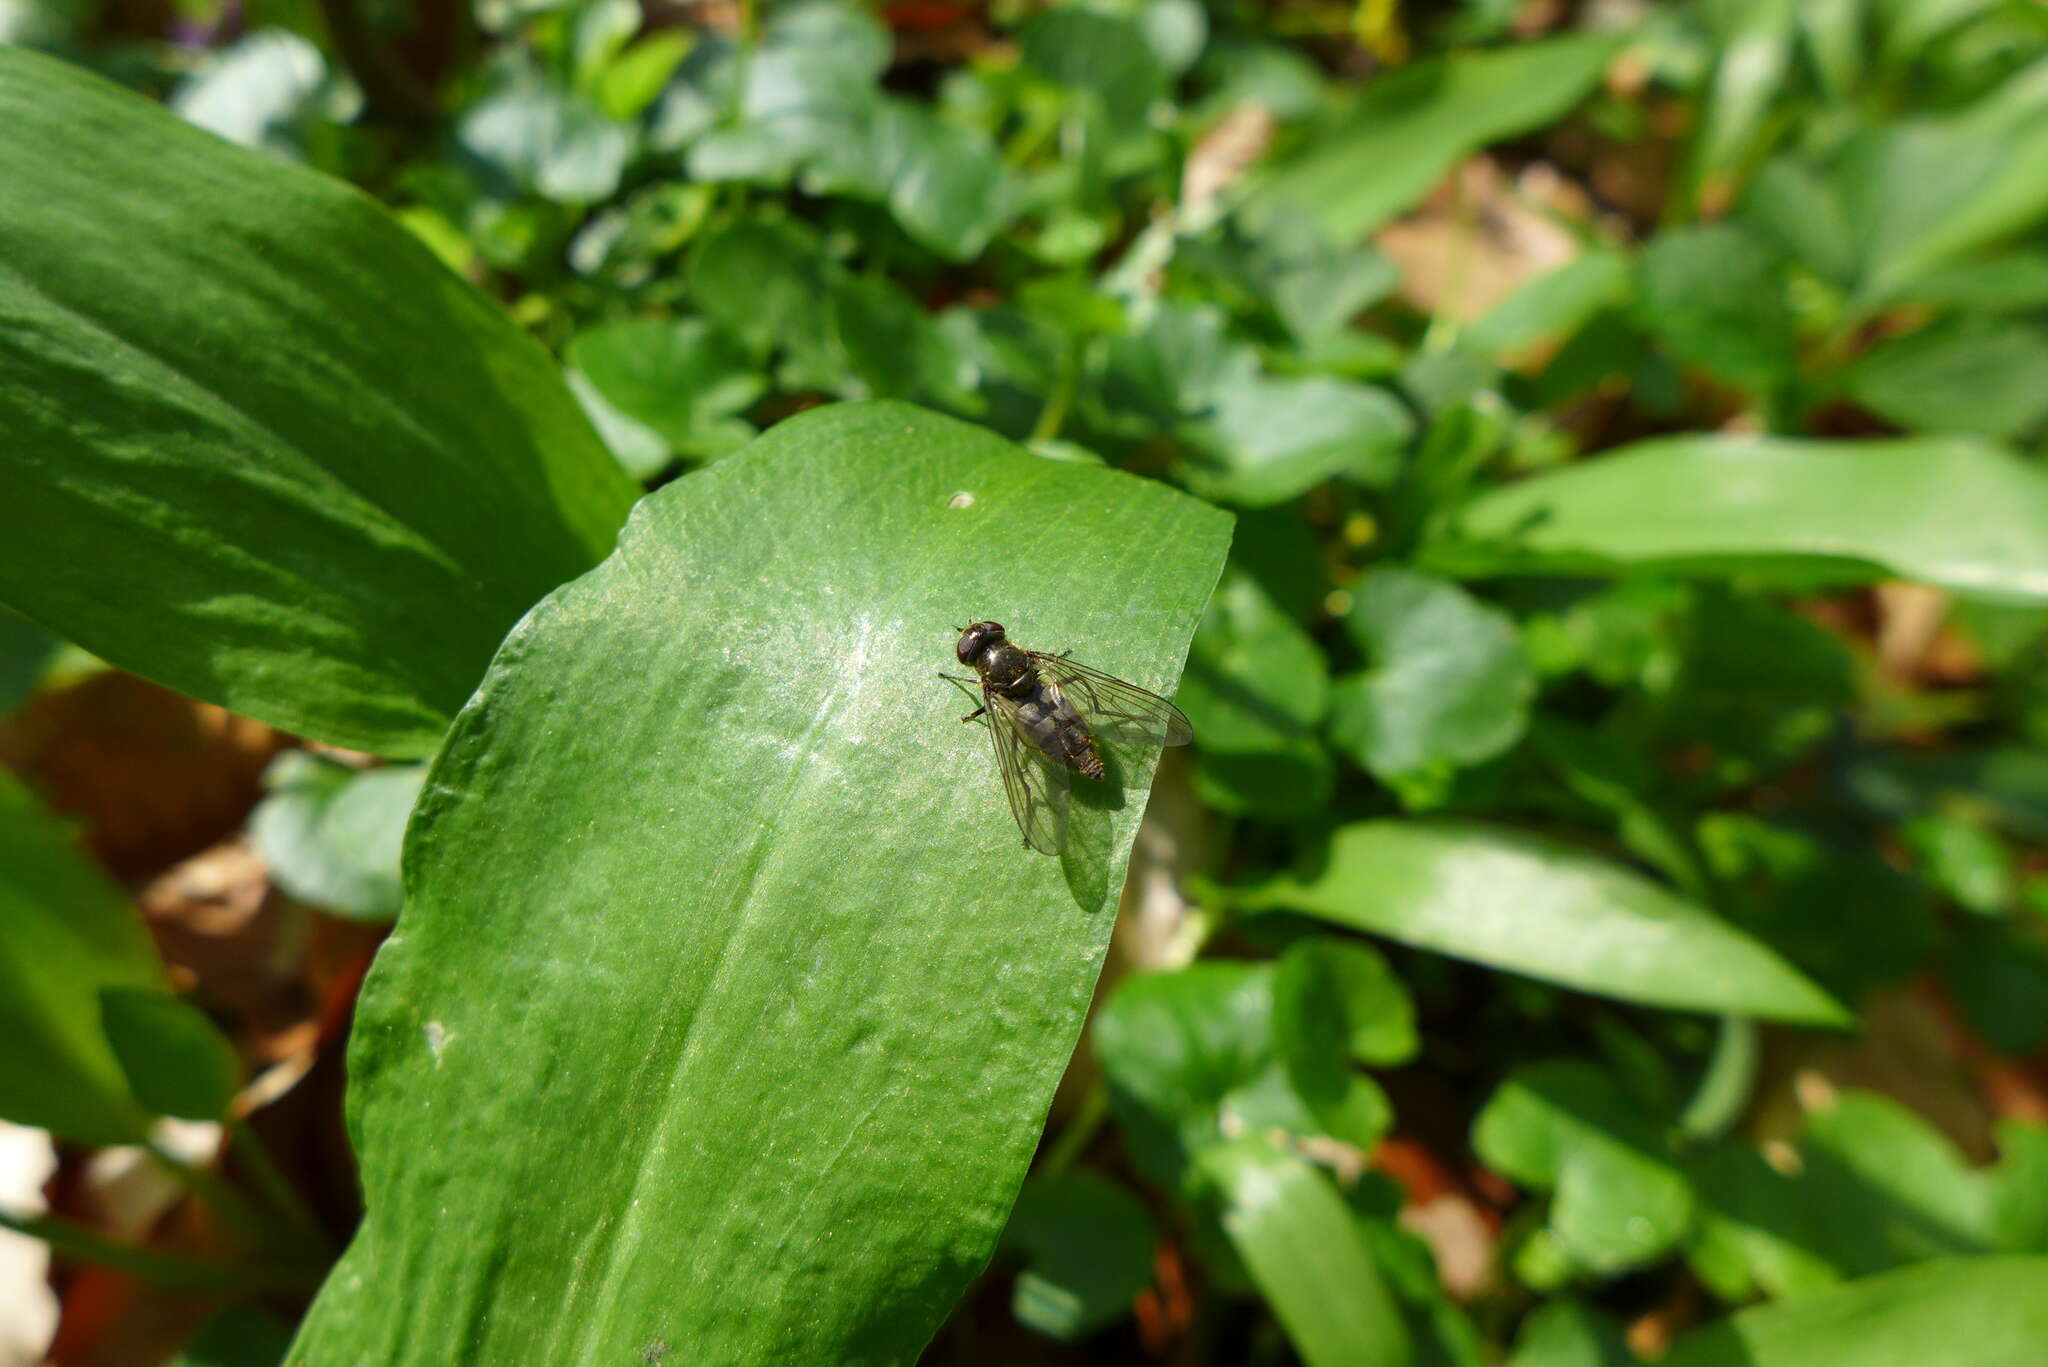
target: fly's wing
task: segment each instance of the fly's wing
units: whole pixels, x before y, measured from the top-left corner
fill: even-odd
[[[1015,718],[1016,702],[1001,694],[985,691],[988,727],[1009,804],[1027,845],[1045,854],[1059,855],[1066,833],[1070,786],[1066,771],[1048,762],[1023,740]]]
[[[1187,718],[1173,703],[1133,684],[1064,658],[1030,651],[1034,665],[1084,717],[1097,738],[1130,745],[1175,746],[1188,744],[1194,734]]]

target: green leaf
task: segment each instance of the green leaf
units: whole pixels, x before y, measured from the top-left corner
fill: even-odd
[[[1642,257],[1640,294],[1635,311],[1639,323],[1662,342],[1674,359],[1746,389],[1761,390],[1794,379],[1798,362],[1797,337],[1783,279],[1773,253],[1757,237],[1734,223],[1680,228],[1656,235]]]
[[[2000,1053],[2013,1057],[2028,1057],[2048,1041],[2048,949],[2038,938],[2002,925],[1966,925],[1947,947],[1944,966],[1946,982],[1972,1028]]]
[[[1866,1279],[1781,1304],[1749,1308],[1681,1338],[1660,1362],[1660,1367],[1806,1367],[1820,1361],[1832,1367],[1887,1367],[1908,1363],[1941,1363],[1945,1367],[2003,1367],[2048,1357],[2048,1257],[1989,1257],[1945,1260]]]
[[[1854,307],[1866,315],[1906,295],[1920,278],[1980,248],[2015,235],[2048,213],[2048,122],[2022,108],[2001,109],[1996,92],[1976,109],[1945,120],[1927,120],[1868,130],[1849,141],[1828,172],[1843,224],[1853,225]],[[2040,81],[2023,70],[2010,83],[2023,94]]]
[[[1241,570],[1227,571],[1198,630],[1177,701],[1190,718],[1200,739],[1199,784],[1204,800],[1228,812],[1255,813],[1269,819],[1303,816],[1323,808],[1334,785],[1334,764],[1315,733],[1327,706],[1329,685],[1323,656],[1311,637],[1278,607],[1259,582]]]
[[[1019,33],[1020,57],[1029,66],[1056,83],[1094,99],[1113,126],[1128,127],[1142,121],[1151,103],[1165,93],[1166,73],[1146,40],[1145,32],[1134,20],[1078,4],[1052,8],[1032,19]]]
[[[1423,948],[1601,995],[1675,1009],[1738,1014],[1816,1024],[1844,1024],[1849,1016],[1838,1004],[1767,948],[1702,908],[1612,862],[1535,836],[1468,823],[1377,820],[1341,826],[1305,872],[1233,890],[1232,901],[1249,910],[1287,908]]]
[[[1283,957],[1283,976],[1296,961],[1312,962],[1329,977],[1343,1009],[1345,1037],[1351,1057],[1365,1064],[1390,1067],[1410,1062],[1419,1046],[1414,1002],[1382,954],[1366,943],[1318,935],[1295,942]]]
[[[1326,1134],[1366,1151],[1384,1135],[1392,1120],[1392,1107],[1377,1085],[1355,1070],[1345,1046],[1352,1038],[1354,1018],[1345,980],[1331,957],[1310,940],[1294,946],[1278,962],[1272,987],[1274,1047],[1289,1085]]]
[[[1146,973],[1125,980],[1108,999],[1090,1027],[1094,1046],[1110,1082],[1112,1098],[1141,1165],[1159,1181],[1178,1182],[1190,1157],[1223,1138],[1226,1112],[1234,1125],[1262,1107],[1256,1094],[1264,1078],[1276,1070],[1272,1044],[1273,966],[1239,961],[1199,961],[1177,971]],[[1305,1111],[1292,1119],[1307,1121]]]
[[[2040,380],[2048,371],[2048,336],[2033,326],[1993,320],[1961,320],[1929,327],[1881,345],[1855,362],[1840,378],[1845,394],[1872,412],[1903,428],[2009,438],[2038,427],[2048,415],[2048,388]]]
[[[322,106],[333,102],[323,55],[310,40],[284,28],[265,28],[252,31],[215,53],[171,94],[167,104],[189,122],[238,144],[301,160],[305,154],[301,125],[325,112]]]
[[[1440,767],[1466,767],[1494,757],[1514,745],[1523,732],[1535,686],[1534,674],[1510,618],[1450,583],[1399,569],[1378,570],[1358,586],[1344,626],[1368,657],[1368,670],[1337,683],[1331,705],[1331,734],[1336,744],[1372,773],[1390,780]]]
[[[1591,249],[1566,264],[1528,281],[1460,334],[1461,345],[1491,359],[1553,339],[1570,336],[1601,311],[1628,303],[1635,281],[1626,258],[1609,249]]]
[[[1414,424],[1407,410],[1387,390],[1329,376],[1271,376],[1239,366],[1218,386],[1212,413],[1185,428],[1197,448],[1179,463],[1179,472],[1193,490],[1210,498],[1256,508],[1287,502],[1327,479],[1343,477],[1371,486],[1382,486],[1392,481]]]
[[[1604,1070],[1572,1059],[1521,1068],[1495,1092],[1474,1122],[1473,1145],[1483,1162],[1518,1183],[1556,1192],[1549,1212],[1549,1230],[1577,1263],[1609,1276],[1663,1257],[1687,1234],[1694,1217],[1694,1196],[1661,1130]]]
[[[738,343],[724,331],[700,319],[636,319],[597,326],[578,334],[567,348],[566,359],[612,409],[657,434],[672,449],[691,458],[715,457],[743,444],[753,433],[751,425],[736,419],[766,391],[768,381]]]
[[[539,71],[521,71],[464,112],[456,127],[461,147],[516,191],[566,205],[588,205],[608,198],[617,190],[634,146],[633,128],[616,120],[587,97],[559,86]]]
[[[86,1145],[133,1143],[147,1124],[101,1027],[100,993],[112,987],[161,991],[162,970],[139,915],[117,887],[78,848],[70,833],[5,770],[0,768],[0,1031],[9,1043],[0,1053],[0,1118],[47,1129]]]
[[[547,355],[369,200],[328,180],[222,143],[92,76],[16,48],[0,48],[0,177],[11,189],[0,212],[0,440],[0,600],[116,665],[308,736],[392,755],[429,753],[508,629],[539,596],[603,556],[634,494],[565,391]]]
[[[828,0],[780,8],[747,63],[738,121],[699,136],[688,154],[691,177],[700,181],[744,180],[779,185],[797,176],[810,194],[840,196],[884,205],[910,238],[949,260],[962,261],[975,257],[1013,213],[1010,172],[986,131],[942,119],[924,105],[882,96],[875,84],[891,60],[891,38],[875,17],[859,7]],[[685,135],[701,119],[697,110],[677,110]],[[674,127],[665,140],[681,141]]]
[[[1060,1341],[1075,1341],[1129,1315],[1133,1300],[1150,1284],[1158,1235],[1145,1208],[1130,1191],[1089,1169],[1026,1181],[1003,1235],[1003,1244],[1024,1256],[1028,1264],[1018,1277],[1011,1308],[1019,1322]]]
[[[1625,569],[1785,578],[1790,580],[1908,578],[2001,600],[2048,601],[2048,476],[2003,451],[1957,439],[1831,441],[1687,435],[1652,440],[1486,493],[1465,508],[1458,529],[1480,545],[1432,547],[1423,562],[1453,572],[1597,573]]]
[[[185,1000],[154,989],[109,986],[99,991],[100,1022],[136,1099],[153,1113],[195,1120],[218,1120],[225,1114],[240,1083],[242,1069],[233,1047],[203,1011]]]
[[[1734,1147],[1713,1152],[1692,1173],[1703,1215],[1693,1261],[1717,1288],[1744,1297],[1754,1286],[1781,1297],[1803,1296],[1843,1278],[1867,1275],[1928,1258],[1990,1251],[1996,1246],[1995,1221],[2000,1202],[1992,1173],[1974,1169],[1945,1137],[1917,1115],[1875,1093],[1849,1092],[1812,1114],[1783,1172],[1752,1150]]]
[[[1622,1326],[1613,1317],[1577,1299],[1567,1297],[1544,1300],[1522,1324],[1506,1367],[1639,1367],[1640,1361],[1628,1348]]]
[[[0,715],[6,714],[31,698],[41,686],[47,672],[64,647],[64,643],[27,620],[0,606]]]
[[[1165,487],[1099,467],[1039,460],[976,428],[892,403],[819,408],[783,423],[741,453],[672,482],[644,501],[611,560],[540,604],[510,639],[437,759],[407,837],[405,913],[367,980],[350,1046],[351,1118],[367,1201],[367,1223],[313,1308],[295,1351],[316,1362],[625,1359],[667,1343],[699,1360],[909,1360],[990,1256],[1082,1023],[1149,784],[1150,756],[1114,750],[1116,781],[1077,793],[1066,856],[1049,860],[1021,847],[981,728],[960,725],[960,695],[938,678],[963,615],[998,614],[1025,645],[1075,649],[1087,662],[1166,693],[1222,562],[1229,520]]]
[[[1598,34],[1537,40],[1490,51],[1419,61],[1374,81],[1340,116],[1265,181],[1258,197],[1310,211],[1336,241],[1351,241],[1389,221],[1422,197],[1457,161],[1481,147],[1554,120],[1579,102],[1595,85],[1620,43],[1614,35]]]
[[[1222,1223],[1231,1243],[1308,1367],[1404,1367],[1413,1360],[1409,1337],[1356,1220],[1331,1181],[1307,1163],[1261,1140],[1244,1139],[1211,1148],[1202,1158],[1203,1171],[1221,1193]]]
[[[213,1315],[169,1367],[275,1367],[284,1362],[292,1337],[292,1327],[273,1313],[253,1304],[234,1305]]]
[[[599,77],[595,94],[599,106],[608,117],[620,121],[636,118],[655,100],[695,45],[695,36],[690,30],[668,29],[650,34],[612,59]]]
[[[401,904],[400,853],[407,820],[425,777],[425,766],[398,766],[361,770],[301,751],[291,751],[274,760],[263,778],[269,793],[250,816],[250,834],[275,883],[292,897],[342,916],[371,921],[389,921],[397,916]]]

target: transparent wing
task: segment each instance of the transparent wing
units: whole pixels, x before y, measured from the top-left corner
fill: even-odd
[[[1138,686],[1067,659],[1038,652],[1029,652],[1036,667],[1083,715],[1098,738],[1113,742],[1159,746],[1175,746],[1189,744],[1193,734],[1189,721],[1174,704]]]
[[[1048,762],[1021,737],[1015,719],[1016,702],[1002,695],[984,690],[988,728],[1010,807],[1027,845],[1045,854],[1058,855],[1063,847],[1066,833],[1070,784],[1065,770]]]

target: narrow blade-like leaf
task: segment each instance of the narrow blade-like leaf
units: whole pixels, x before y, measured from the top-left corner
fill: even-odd
[[[1469,823],[1375,820],[1340,827],[1315,868],[1235,892],[1234,899],[1247,909],[1287,908],[1423,948],[1598,994],[1652,1005],[1823,1024],[1846,1023],[1845,1009],[1772,950],[1699,906],[1612,861],[1531,835]]]

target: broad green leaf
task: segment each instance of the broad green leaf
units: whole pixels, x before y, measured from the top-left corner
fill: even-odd
[[[161,991],[163,972],[138,913],[106,875],[79,849],[70,832],[4,769],[0,769],[0,1033],[8,1042],[0,1052],[0,1118],[48,1129],[73,1141],[90,1144],[132,1143],[140,1137],[147,1121],[101,1028],[100,993],[110,987]]]
[[[1649,1262],[1667,1254],[1690,1229],[1695,1210],[1693,1194],[1660,1127],[1633,1102],[1608,1073],[1575,1059],[1524,1067],[1508,1079],[1482,1109],[1473,1126],[1473,1148],[1489,1166],[1521,1184],[1556,1192],[1549,1212],[1549,1229],[1575,1262],[1593,1271],[1609,1275]]]
[[[1316,734],[1328,702],[1329,683],[1322,654],[1309,634],[1282,611],[1259,582],[1241,569],[1227,571],[1197,631],[1178,702],[1193,722],[1200,740],[1198,785],[1205,801],[1226,811],[1280,818],[1310,814],[1326,804],[1334,782],[1334,763]]]
[[[1939,1363],[1944,1367],[2009,1367],[2048,1356],[2048,1257],[1986,1257],[1944,1260],[1864,1279],[1781,1304],[1751,1307],[1681,1338],[1660,1361],[1660,1367],[1806,1367],[1823,1361],[1831,1367],[1898,1367],[1902,1364]]]
[[[1083,1169],[1051,1178],[1033,1178],[1025,1183],[1003,1235],[1003,1244],[1027,1260],[1013,1291],[1012,1312],[1020,1322],[1055,1339],[1072,1342],[1127,1316],[1137,1295],[1150,1284],[1158,1234],[1145,1208],[1131,1192],[1094,1170]]]
[[[1424,562],[1457,572],[1599,573],[1627,569],[1705,574],[1850,579],[1901,577],[2003,600],[2048,601],[2048,477],[2005,452],[1963,440],[1809,441],[1784,438],[1690,435],[1655,439],[1485,493],[1465,508],[1457,528],[1477,545],[1432,547]]]
[[[656,433],[671,449],[693,458],[715,457],[737,447],[753,434],[753,427],[737,418],[764,393],[768,381],[738,343],[720,329],[701,319],[636,319],[602,325],[576,335],[567,349],[566,360],[611,408]]]
[[[1350,241],[1384,224],[1414,203],[1460,159],[1476,149],[1553,120],[1578,103],[1592,89],[1620,44],[1616,36],[1580,35],[1527,42],[1495,50],[1420,61],[1375,81],[1336,119],[1264,181],[1259,198],[1308,210],[1337,241]]]
[[[119,986],[103,988],[99,994],[101,1024],[136,1099],[153,1113],[195,1120],[217,1120],[225,1114],[241,1079],[242,1069],[233,1047],[203,1011],[190,1002],[161,991]]]
[[[1076,793],[1065,856],[1050,860],[1021,846],[981,727],[961,725],[951,629],[975,613],[999,617],[1026,646],[1073,649],[1091,664],[1166,693],[1224,557],[1229,520],[1168,488],[1097,467],[1037,460],[979,429],[892,403],[818,408],[649,496],[605,565],[542,602],[508,642],[436,760],[407,836],[405,913],[366,983],[351,1044],[351,1122],[367,1197],[367,1223],[312,1310],[295,1352],[311,1363],[625,1360],[663,1344],[690,1360],[898,1361],[912,1358],[994,1248],[1083,1019],[1149,782],[1151,756],[1112,749],[1114,780]]]
[[[397,916],[401,904],[400,855],[407,819],[425,778],[425,766],[392,766],[361,771],[299,750],[280,755],[263,776],[268,794],[250,816],[250,834],[275,883],[294,898],[344,917],[386,922]]]
[[[1938,324],[1887,343],[1864,355],[1840,377],[1844,392],[1862,406],[1903,428],[2004,438],[2015,437],[2039,427],[2048,414],[2048,388],[2041,379],[2048,371],[2048,334],[2022,323],[1967,319],[1953,324]]]
[[[1775,255],[1759,237],[1734,223],[1674,229],[1657,235],[1645,251],[1640,266],[1640,294],[1635,311],[1641,325],[1664,344],[1674,359],[1744,388],[1759,390],[1794,379],[1798,361],[1796,331]]]
[[[1406,1367],[1413,1357],[1408,1334],[1354,1216],[1329,1178],[1302,1160],[1261,1140],[1244,1138],[1205,1152],[1201,1168],[1220,1194],[1222,1227],[1293,1344],[1308,1367]]]
[[[0,48],[0,179],[10,187],[0,217],[0,511],[0,600],[116,665],[306,735],[391,755],[429,753],[511,625],[546,591],[603,557],[634,495],[539,348],[368,199],[328,180],[220,142],[95,77],[20,49]]]
[[[1605,996],[1675,1009],[1738,1014],[1817,1024],[1842,1024],[1848,1017],[1837,1003],[1766,947],[1699,906],[1609,860],[1531,835],[1471,823],[1374,820],[1340,827],[1304,871],[1232,891],[1233,902],[1250,910],[1287,908],[1416,946]]]
[[[1344,625],[1368,658],[1367,671],[1337,682],[1331,705],[1331,734],[1336,745],[1372,773],[1390,780],[1439,768],[1466,767],[1497,756],[1521,738],[1535,686],[1534,675],[1510,618],[1450,583],[1403,569],[1377,570],[1358,587]]]

